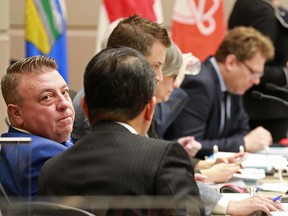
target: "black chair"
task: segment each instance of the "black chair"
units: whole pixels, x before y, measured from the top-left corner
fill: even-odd
[[[41,201],[19,202],[12,202],[7,195],[1,183],[0,184],[0,215],[5,216],[61,216],[95,216],[95,214],[93,214],[84,210],[77,208],[61,204],[51,202]]]
[[[2,216],[56,216],[95,216],[95,215],[91,213],[81,209],[61,204],[51,202],[37,201],[32,201],[30,202],[19,202],[13,203],[6,209],[5,213],[6,214]]]

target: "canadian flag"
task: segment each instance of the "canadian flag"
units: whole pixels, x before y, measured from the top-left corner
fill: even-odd
[[[103,38],[107,37],[107,30],[108,32],[113,28],[114,28],[116,24],[119,19],[127,17],[134,14],[138,14],[150,20],[155,21],[159,23],[163,23],[163,17],[161,0],[102,0],[100,4],[99,13],[99,17],[97,37],[96,46],[96,52],[100,51],[102,47]],[[113,23],[116,23],[114,26]]]
[[[178,45],[182,52],[191,52],[202,61],[210,55],[214,55],[219,45],[222,40],[227,29],[225,16],[224,11],[224,5],[223,0],[175,0],[173,11],[172,20],[172,38],[177,45]]]

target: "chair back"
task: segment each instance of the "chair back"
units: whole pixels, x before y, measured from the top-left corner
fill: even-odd
[[[50,215],[57,216],[68,216],[66,215],[73,216],[95,216],[95,215],[91,213],[81,209],[61,204],[51,202],[39,201],[32,201],[28,202],[20,202],[12,203],[6,211],[6,216],[52,216]]]

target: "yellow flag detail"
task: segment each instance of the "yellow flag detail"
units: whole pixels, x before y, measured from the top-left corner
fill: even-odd
[[[51,45],[49,41],[48,35],[40,18],[39,14],[33,0],[26,0],[26,4],[25,13],[26,18],[25,27],[26,29],[25,33],[26,41],[28,41],[35,45],[39,51],[40,51],[44,54],[48,55],[51,49]]]

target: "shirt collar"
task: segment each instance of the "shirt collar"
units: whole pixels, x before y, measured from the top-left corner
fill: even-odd
[[[228,90],[226,85],[223,79],[223,77],[221,73],[215,58],[213,56],[212,58],[211,56],[210,61],[216,72],[217,76],[219,80],[221,91],[224,92]]]
[[[28,131],[27,130],[18,128],[14,126],[10,126],[13,128],[21,132],[28,134],[35,135],[33,134]],[[70,140],[64,142],[63,144],[68,147],[72,146],[73,144],[72,139],[71,141],[71,137]]]
[[[10,126],[13,128],[21,132],[28,134],[33,134],[29,132],[29,131],[15,127],[16,126]]]
[[[120,124],[121,125],[127,129],[132,133],[135,134],[139,134],[137,132],[133,127],[126,123],[116,121],[116,123]]]

